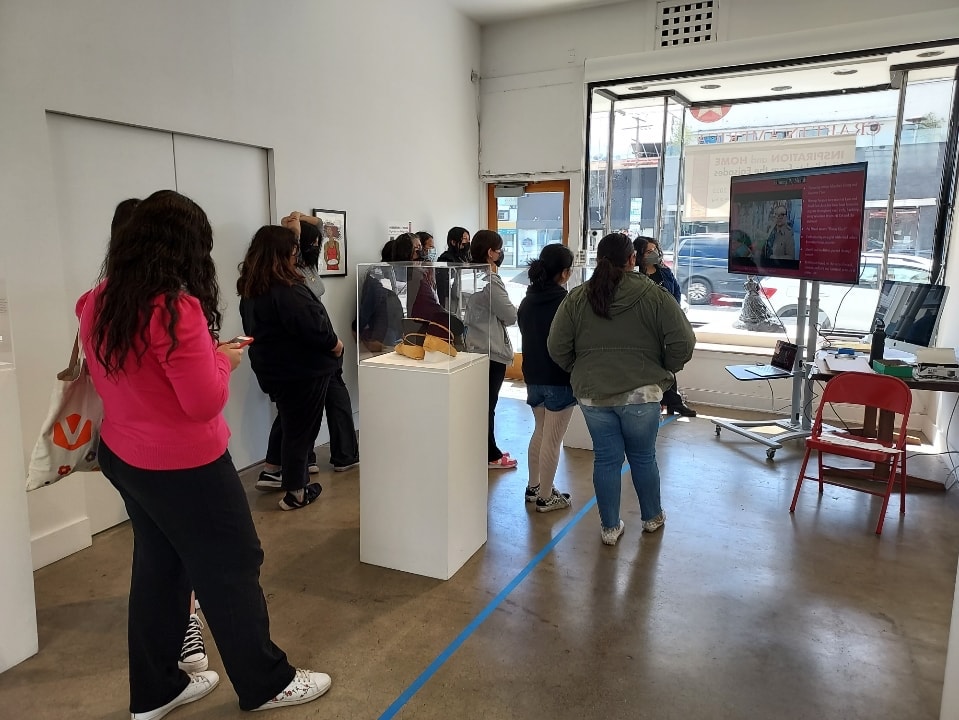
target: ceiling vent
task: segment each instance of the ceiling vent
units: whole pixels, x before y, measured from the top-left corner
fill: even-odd
[[[661,0],[657,5],[657,16],[655,48],[659,49],[680,46],[685,46],[715,42],[717,38],[717,12],[720,0],[702,0],[698,2],[676,2],[672,0]]]

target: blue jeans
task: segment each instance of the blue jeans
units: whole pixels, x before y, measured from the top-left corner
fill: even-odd
[[[599,512],[603,528],[616,528],[620,521],[621,479],[621,467],[625,456],[629,463],[633,483],[639,502],[643,521],[651,520],[661,513],[660,480],[655,447],[660,418],[660,406],[658,402],[608,407],[600,407],[580,405],[593,442],[594,454],[593,483]]]
[[[561,411],[577,403],[573,396],[571,387],[567,385],[545,385],[527,384],[527,404],[534,408],[545,404],[546,410],[553,412]]]

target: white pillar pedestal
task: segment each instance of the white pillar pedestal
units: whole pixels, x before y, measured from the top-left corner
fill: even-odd
[[[592,440],[590,435],[580,406],[577,404],[574,408],[568,428],[563,441],[565,447],[581,449],[592,451],[593,447]]]
[[[27,504],[25,489],[25,474],[16,377],[13,365],[0,362],[0,579],[0,614],[3,629],[0,633],[0,673],[39,652]]]
[[[360,444],[360,561],[446,581],[486,542],[488,497],[487,436],[489,359],[462,358],[464,366],[434,371],[409,367],[414,361],[391,354],[359,364]]]

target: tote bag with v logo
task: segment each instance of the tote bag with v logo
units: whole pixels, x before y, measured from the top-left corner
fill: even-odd
[[[77,337],[75,341],[69,367],[57,375],[57,382],[52,393],[48,413],[33,451],[28,470],[26,487],[28,491],[54,483],[63,477],[79,471],[93,471],[99,469],[96,456],[103,413],[102,402],[94,387]]]

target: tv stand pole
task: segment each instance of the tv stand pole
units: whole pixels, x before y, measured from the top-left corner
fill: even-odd
[[[723,428],[766,446],[766,456],[769,461],[774,459],[776,451],[782,448],[785,441],[809,437],[811,427],[811,413],[806,411],[812,403],[812,381],[811,376],[814,365],[818,332],[816,323],[819,313],[819,281],[812,281],[811,292],[807,303],[808,280],[800,280],[795,341],[797,350],[792,379],[791,413],[789,419],[747,421],[713,420],[717,437]],[[775,434],[756,433],[752,428],[763,428],[779,427],[783,431]],[[808,335],[806,329],[808,315]]]

